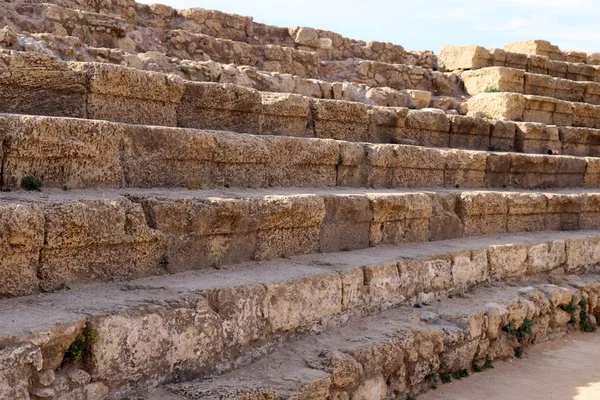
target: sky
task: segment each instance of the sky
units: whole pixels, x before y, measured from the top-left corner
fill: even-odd
[[[297,26],[307,26],[336,32],[353,39],[374,40],[399,44],[410,50],[433,50],[437,53],[442,46],[476,44],[486,47],[502,47],[505,43],[533,39],[549,40],[564,50],[600,51],[600,0],[414,0],[402,1],[380,0],[166,0],[155,1],[138,0],[143,3],[159,2],[179,9],[197,7],[250,16],[257,22],[286,27]]]

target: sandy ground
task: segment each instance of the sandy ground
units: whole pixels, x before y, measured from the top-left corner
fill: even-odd
[[[463,380],[440,386],[437,390],[418,397],[418,400],[600,400],[600,333],[590,334],[578,333],[556,341],[547,343],[530,348],[521,360],[512,360],[494,363],[494,369],[471,376]]]

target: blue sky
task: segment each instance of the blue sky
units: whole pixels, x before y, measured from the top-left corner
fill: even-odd
[[[334,31],[355,39],[387,41],[402,45],[407,49],[416,50],[430,49],[437,53],[442,45],[457,45],[476,44],[488,47],[499,47],[508,42],[532,39],[543,39],[548,40],[566,50],[600,51],[600,0],[458,0],[400,1],[378,0],[162,0],[158,2],[177,8],[197,7],[253,16],[255,21],[280,26],[307,26]],[[144,4],[154,2],[141,0]]]

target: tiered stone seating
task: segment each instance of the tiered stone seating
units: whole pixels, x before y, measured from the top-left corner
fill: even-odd
[[[309,28],[279,28],[256,23],[251,18],[198,9],[177,11],[165,6],[64,0],[48,4],[35,1],[2,3],[0,69],[0,160],[0,399],[115,399],[402,398],[432,389],[433,382],[481,368],[537,342],[596,327],[600,289],[600,163],[596,133],[591,60],[577,77],[552,78],[546,56],[508,56],[525,64],[483,65],[480,48],[443,50],[439,61],[449,72],[436,71],[437,59],[431,52],[410,52],[397,45],[356,41]],[[32,176],[42,182],[41,192],[24,190]],[[568,70],[577,53],[556,60]],[[478,93],[490,86],[506,93]],[[548,68],[529,69],[533,60]],[[548,155],[553,148],[566,155]]]

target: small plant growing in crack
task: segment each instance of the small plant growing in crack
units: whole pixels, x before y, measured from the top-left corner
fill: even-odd
[[[484,93],[500,93],[504,91],[496,87],[490,86],[489,86],[484,89]]]
[[[38,178],[32,175],[26,175],[28,176],[24,176],[21,180],[21,186],[24,190],[29,191],[41,191],[43,185],[41,179]]]
[[[589,315],[587,311],[588,307],[588,303],[587,299],[582,299],[579,304],[580,308],[580,327],[582,331],[588,333],[595,332],[597,328],[595,324],[592,323]]]
[[[570,318],[569,324],[574,325],[576,324],[576,315],[578,308],[577,301],[575,295],[573,295],[569,304],[565,306],[561,306],[562,310],[566,312],[571,315],[571,320]]]
[[[492,369],[494,368],[492,360],[488,358],[484,364],[483,368],[486,369]]]
[[[99,340],[98,330],[86,330],[78,335],[74,341],[67,350],[64,356],[62,364],[74,363],[84,359],[90,347],[94,344]]]
[[[159,266],[163,268],[167,268],[169,265],[169,260],[167,255],[163,253],[159,261]]]
[[[469,373],[467,369],[462,369],[457,371],[456,371],[452,374],[452,378],[459,380],[465,377],[469,377]]]
[[[439,381],[438,378],[438,374],[434,371],[432,370],[430,373],[425,376],[425,380],[429,383],[430,388],[434,390],[438,388]]]
[[[522,358],[523,352],[523,351],[522,347],[518,346],[514,348],[514,354],[516,358]]]
[[[407,394],[406,399],[407,400],[416,400],[416,397],[415,396],[411,394]]]

